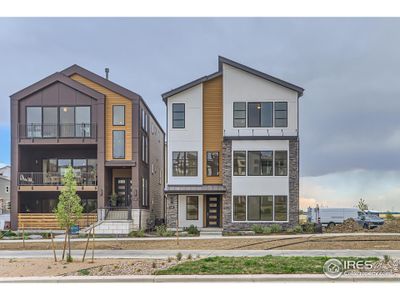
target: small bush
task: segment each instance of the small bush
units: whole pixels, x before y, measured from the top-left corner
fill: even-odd
[[[3,237],[3,234],[0,230],[0,241]]]
[[[3,236],[6,237],[14,237],[18,235],[16,233],[11,231],[12,230],[8,230],[8,231],[3,232]]]
[[[169,262],[167,263],[171,263],[172,260],[171,257],[168,257],[167,261]]]
[[[69,263],[73,262],[73,259],[71,255],[67,255],[67,262]]]
[[[293,228],[289,228],[285,231],[288,233],[294,233],[294,229]]]
[[[152,267],[153,269],[157,267],[156,262],[153,261],[152,263]]]
[[[192,260],[192,255],[190,253],[187,257],[188,260]]]
[[[78,271],[80,275],[82,275],[86,276],[90,274],[90,271],[87,269],[82,269]]]
[[[155,227],[156,231],[156,233],[158,236],[165,237],[169,237],[174,235],[174,232],[170,231],[168,231],[166,225],[162,224],[163,225],[157,226]]]
[[[130,237],[144,237],[145,235],[143,228],[142,230],[136,231],[132,231],[127,235]]]
[[[187,233],[193,235],[197,235],[199,234],[199,230],[198,229],[196,225],[195,227],[192,223],[192,225],[188,226],[190,227],[184,228],[184,232],[185,231],[189,232]]]
[[[297,226],[293,227],[293,232],[296,233],[302,233],[303,231],[303,230],[302,226],[298,225],[295,225]]]
[[[253,226],[252,224],[251,230],[255,232],[256,234],[260,234],[264,232],[264,227],[260,225],[254,224]]]
[[[307,233],[314,233],[315,231],[315,224],[313,223],[308,222],[304,224],[303,227],[303,231]]]
[[[264,234],[268,234],[272,233],[272,231],[271,227],[267,227],[267,226],[263,228],[263,232]]]
[[[273,233],[277,233],[282,232],[282,226],[278,224],[273,224],[269,227],[271,228],[271,232]]]
[[[388,255],[384,255],[384,262],[387,263],[391,260],[391,257]]]
[[[182,257],[183,256],[181,252],[178,252],[176,255],[176,259],[179,261],[181,261]]]
[[[394,220],[395,219],[392,213],[388,212],[385,214],[385,218],[388,220]]]

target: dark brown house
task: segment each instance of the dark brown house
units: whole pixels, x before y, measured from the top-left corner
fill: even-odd
[[[58,229],[53,211],[57,204],[57,199],[62,187],[61,180],[66,168],[72,166],[76,175],[78,193],[84,207],[84,213],[79,223],[81,227],[85,227],[97,221],[103,223],[97,227],[97,233],[127,233],[131,230],[145,227],[161,221],[164,217],[163,191],[164,185],[164,132],[141,96],[77,65],[74,65],[64,70],[53,74],[11,96],[11,140],[12,144],[11,205],[11,221],[13,229],[23,228],[30,229]]]

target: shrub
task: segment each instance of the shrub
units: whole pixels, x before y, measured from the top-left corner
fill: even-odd
[[[260,234],[263,233],[264,227],[260,225],[255,224],[251,226],[252,232],[253,230],[256,234]]]
[[[152,267],[153,269],[157,267],[156,262],[153,261],[152,263]]]
[[[198,230],[197,226],[194,226],[193,224],[188,227],[183,229],[188,232],[188,234],[194,235],[198,235],[199,234],[199,230]]]
[[[295,225],[297,226],[293,227],[293,232],[296,233],[302,233],[303,231],[303,230],[302,226],[298,225]]]
[[[3,237],[3,234],[0,230],[0,241]]]
[[[264,227],[263,230],[264,235],[265,234],[269,234],[273,232],[272,231],[271,227]]]
[[[181,261],[182,257],[183,256],[181,252],[178,252],[176,255],[176,259],[179,261]]]
[[[385,214],[385,218],[388,220],[394,220],[394,217],[392,213],[388,212]]]
[[[187,257],[188,260],[192,260],[192,255],[190,253]]]
[[[313,223],[308,222],[304,224],[303,227],[303,231],[307,233],[314,233],[315,231],[315,224]]]
[[[384,262],[387,263],[391,260],[391,257],[388,255],[384,255],[383,259],[384,257]]]
[[[271,232],[274,233],[282,232],[282,226],[278,224],[273,224],[269,227],[271,228]]]
[[[90,274],[90,271],[87,269],[82,269],[78,271],[80,275],[82,275],[86,276]]]
[[[159,226],[157,226],[155,227],[156,231],[156,233],[158,236],[165,237],[169,237],[174,235],[174,232],[170,231],[168,231],[166,226],[167,225],[163,224]]]
[[[294,233],[294,229],[293,228],[289,228],[285,231],[288,233]]]
[[[142,229],[138,231],[132,231],[127,235],[130,237],[144,237],[145,235],[144,230]]]
[[[18,235],[16,233],[11,231],[12,230],[8,230],[8,231],[3,232],[3,236],[6,237],[14,237]]]

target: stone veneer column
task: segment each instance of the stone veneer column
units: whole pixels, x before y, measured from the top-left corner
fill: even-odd
[[[289,226],[294,226],[298,224],[299,220],[299,140],[297,139],[295,140],[289,140]]]
[[[231,222],[232,218],[232,140],[224,140],[222,147],[222,166],[223,184],[227,191],[223,194],[222,213],[223,211],[223,229],[228,231],[233,230],[234,224]]]
[[[178,195],[174,194],[169,194],[167,195],[166,212],[166,224],[167,228],[176,228],[176,224],[178,213]]]

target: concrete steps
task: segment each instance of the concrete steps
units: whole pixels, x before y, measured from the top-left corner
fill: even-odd
[[[209,237],[211,238],[216,237],[214,238],[222,237],[222,233],[223,229],[221,228],[201,228],[200,231],[200,236],[203,237]]]

